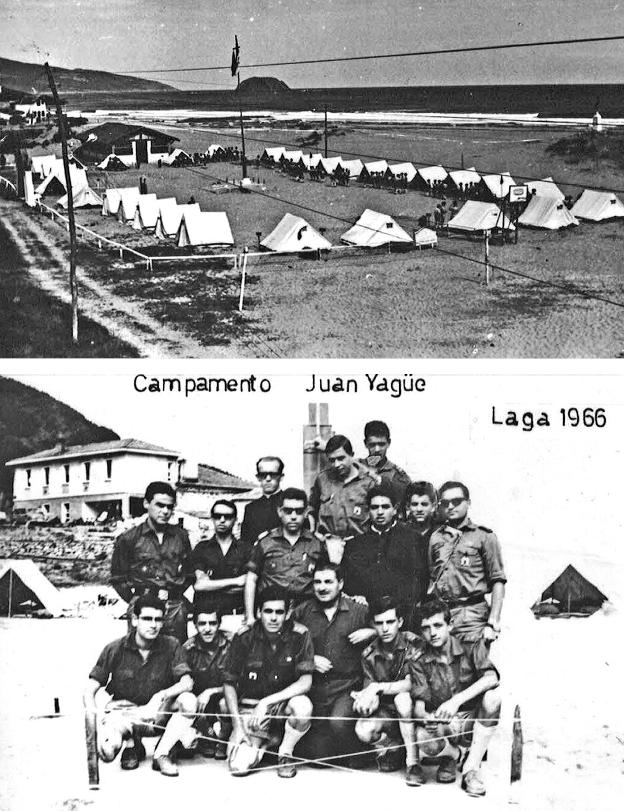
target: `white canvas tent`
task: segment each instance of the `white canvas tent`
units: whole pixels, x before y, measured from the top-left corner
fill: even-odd
[[[378,174],[378,173],[385,174],[389,166],[386,160],[379,160],[370,162],[364,164],[364,168],[363,173],[366,176],[371,176],[373,173]]]
[[[133,228],[136,230],[142,230],[153,231],[156,227],[161,208],[161,203],[178,205],[175,198],[167,198],[159,199],[154,195],[140,195],[133,221]]]
[[[448,229],[453,230],[475,233],[494,230],[515,230],[515,227],[501,211],[495,203],[468,200],[459,211],[448,223]]]
[[[54,171],[47,175],[43,181],[35,188],[35,192],[42,197],[51,193],[54,194],[61,188],[61,193],[66,190],[66,183],[64,169],[62,162],[59,162],[55,167]],[[86,170],[70,164],[69,168],[70,172],[70,176],[73,192],[88,185]]]
[[[262,159],[267,159],[272,161],[273,163],[278,164],[282,156],[286,151],[286,147],[276,147],[274,148],[265,148],[262,155]]]
[[[342,170],[349,170],[349,176],[351,179],[355,179],[359,178],[362,172],[364,165],[360,159],[355,159],[351,160],[343,161],[341,163]]]
[[[122,192],[131,190],[135,191],[137,196],[139,195],[139,191],[138,187],[122,187],[120,188],[110,188],[106,190],[103,201],[102,212],[102,216],[116,216],[120,207]]]
[[[338,166],[342,164],[342,159],[341,155],[336,157],[328,158],[322,157],[318,163],[317,168],[321,168],[328,175],[332,175],[336,170]]]
[[[408,183],[412,182],[416,176],[417,171],[413,164],[408,162],[405,162],[389,166],[386,172],[387,177],[396,177],[400,174],[406,174]]]
[[[303,153],[302,157],[302,161],[306,169],[309,170],[315,168],[323,157],[322,153],[317,153],[309,154]]]
[[[10,616],[16,614],[22,614],[36,610],[43,610],[55,617],[62,615],[63,606],[60,593],[56,588],[40,570],[31,559],[5,559],[0,564],[0,616]]]
[[[38,175],[43,179],[53,172],[55,168],[57,159],[56,155],[52,154],[46,154],[48,155],[31,156],[31,168],[33,173]]]
[[[481,177],[474,167],[471,167],[467,169],[455,170],[448,173],[448,176],[459,189],[460,183],[465,187],[471,184],[476,185],[480,182]]]
[[[571,226],[577,226],[579,222],[566,207],[562,199],[552,196],[544,196],[536,195],[530,201],[527,207],[518,220],[519,224],[528,227],[556,230]]]
[[[624,206],[620,200],[614,193],[590,190],[584,190],[581,196],[571,209],[571,213],[577,218],[597,222],[611,219],[624,217]]]
[[[417,174],[420,180],[427,186],[432,186],[434,181],[444,181],[448,176],[447,172],[440,164],[435,166],[422,167],[417,170]]]
[[[495,198],[500,200],[507,197],[510,187],[516,184],[508,171],[500,174],[493,174],[483,175],[481,179],[487,191]]]
[[[392,243],[413,243],[412,237],[390,216],[372,210],[366,209],[354,225],[341,236],[341,241],[349,245],[372,248]]]
[[[32,175],[33,175],[32,171],[24,171],[24,199],[27,206],[33,207],[37,204],[38,198],[35,193]]]
[[[282,155],[281,159],[285,162],[299,163],[303,157],[303,152],[300,150],[296,150],[288,151],[290,150],[285,150]]]
[[[78,189],[72,189],[73,203],[74,208],[101,207],[103,203],[102,198],[92,189],[88,186],[84,186]],[[68,195],[66,194],[56,202],[58,207],[67,208],[68,199]]]
[[[223,147],[219,144],[212,144],[208,146],[207,152],[210,158],[214,157],[215,154],[219,152],[223,152],[225,151]]]
[[[121,194],[120,201],[117,213],[117,217],[120,222],[129,222],[133,220],[140,196],[140,191],[138,187],[129,187],[131,188],[122,189]],[[148,196],[155,198],[155,194]]]
[[[180,224],[177,236],[177,247],[198,246],[232,246],[234,242],[227,214],[223,212],[190,211],[184,214]]]
[[[182,217],[187,213],[195,211],[200,212],[200,207],[198,203],[188,204],[174,204],[167,203],[161,206],[159,215],[156,226],[155,233],[156,237],[160,239],[173,238],[177,237]]]
[[[302,218],[287,213],[273,230],[260,244],[266,250],[285,253],[297,253],[312,250],[325,250],[331,248],[331,243]]]
[[[115,153],[111,153],[104,158],[97,166],[98,169],[113,171],[126,171],[128,168]]]
[[[164,156],[161,160],[162,163],[169,166],[174,166],[187,164],[193,162],[192,157],[187,152],[177,147],[170,155]]]
[[[432,229],[424,227],[418,230],[415,234],[414,240],[416,245],[418,248],[429,247],[433,247],[437,246],[438,241],[436,232]]]
[[[562,200],[566,199],[564,195],[550,176],[541,180],[528,181],[526,184],[529,193],[542,197],[553,197]]]

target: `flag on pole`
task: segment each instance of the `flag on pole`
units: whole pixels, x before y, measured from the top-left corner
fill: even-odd
[[[235,34],[235,45],[232,50],[231,71],[232,76],[236,76],[239,68],[240,54],[240,49],[237,37]]]

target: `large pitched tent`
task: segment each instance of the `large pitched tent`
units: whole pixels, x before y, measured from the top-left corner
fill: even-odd
[[[385,159],[379,160],[366,163],[365,164],[360,176],[360,180],[367,181],[374,175],[380,174],[384,175],[389,167],[388,163]]]
[[[303,156],[303,152],[300,150],[285,150],[281,157],[281,162],[288,162],[298,164],[302,161]]]
[[[342,156],[335,156],[337,157],[328,158],[322,157],[319,161],[316,168],[321,170],[327,175],[333,175],[339,165],[342,165]]]
[[[265,148],[260,159],[266,162],[270,162],[274,164],[278,164],[282,156],[286,151],[286,147],[276,147],[272,148]]]
[[[407,180],[408,184],[412,183],[416,177],[417,171],[413,164],[408,162],[405,162],[389,166],[386,172],[386,178],[389,179],[393,178],[397,179],[400,174],[407,175]]]
[[[138,187],[121,187],[119,188],[110,188],[106,190],[104,197],[102,209],[102,216],[117,216],[121,201],[123,192],[134,190],[138,198],[139,192]]]
[[[565,195],[561,191],[551,177],[547,177],[542,180],[538,180],[530,181],[526,183],[527,188],[530,194],[542,197],[554,197],[561,200],[565,200]]]
[[[260,244],[262,248],[271,251],[285,253],[296,253],[314,250],[325,250],[331,248],[331,243],[302,218],[287,213],[273,230]]]
[[[342,160],[341,166],[344,172],[348,171],[350,179],[358,179],[363,171],[363,162],[359,159],[353,159],[351,160]]]
[[[474,167],[466,169],[455,170],[448,173],[448,178],[447,178],[452,190],[460,191],[478,185],[481,179],[481,177]]]
[[[177,237],[182,217],[187,213],[195,211],[200,212],[200,207],[198,203],[186,204],[173,204],[163,201],[164,204],[160,206],[160,211],[156,226],[155,233],[156,237],[160,239],[173,238]]]
[[[41,197],[47,196],[60,195],[66,193],[66,181],[62,162],[57,162],[54,171],[48,174],[42,182],[35,188],[35,192]],[[75,191],[83,187],[88,187],[88,182],[85,168],[79,168],[74,165],[70,164],[69,168],[72,190]]]
[[[162,204],[172,204],[177,205],[176,198],[167,198],[159,199],[154,195],[140,195],[133,221],[133,228],[136,230],[142,230],[153,231],[156,227]]]
[[[191,211],[184,214],[180,224],[177,236],[177,247],[198,246],[232,246],[234,241],[226,212],[215,212]]]
[[[417,170],[415,182],[418,186],[426,190],[432,188],[435,181],[445,182],[448,176],[447,171],[440,165],[435,166],[422,167]]]
[[[121,189],[120,201],[117,213],[117,217],[120,222],[129,222],[133,220],[140,196],[140,190],[136,187],[129,187],[131,188]],[[148,195],[155,199],[156,194]]]
[[[554,617],[575,615],[588,616],[600,609],[609,598],[595,585],[582,574],[572,564],[568,564],[549,586],[544,589],[539,599],[532,607],[534,614],[539,617],[544,616]]]
[[[414,242],[408,233],[390,216],[372,210],[366,209],[354,225],[341,236],[341,241],[349,245],[372,248],[392,243],[408,244]]]
[[[459,211],[448,223],[448,229],[453,230],[480,234],[488,231],[515,230],[515,226],[510,221],[501,211],[495,203],[468,200]]]
[[[510,188],[516,184],[514,180],[510,175],[508,171],[500,174],[494,174],[482,175],[481,180],[482,188],[492,199],[501,200],[507,197]]]
[[[101,207],[103,203],[102,198],[92,189],[88,186],[83,186],[76,190],[72,188],[73,208]],[[58,207],[67,208],[68,200],[68,194],[66,194],[56,202]]]
[[[9,616],[30,613],[37,611],[44,612],[54,617],[59,617],[62,613],[63,607],[60,593],[35,564],[31,559],[5,559],[0,564],[0,616]]]
[[[534,195],[531,199],[527,207],[519,218],[518,223],[526,227],[554,230],[578,225],[579,221],[571,213],[564,204],[563,200],[553,196]]]
[[[590,190],[584,190],[581,196],[574,205],[571,210],[572,214],[580,219],[597,222],[611,219],[624,217],[624,206],[618,197],[613,192],[605,192]]]
[[[316,167],[322,158],[324,156],[320,153],[308,153],[310,154],[303,153],[302,158],[302,162],[305,167],[308,171]]]

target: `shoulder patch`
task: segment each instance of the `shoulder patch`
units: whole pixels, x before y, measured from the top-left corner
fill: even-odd
[[[269,535],[271,531],[270,530],[266,530],[258,535],[256,541],[256,543],[269,536]]]
[[[295,633],[302,634],[306,633],[309,629],[304,625],[300,623],[295,620],[294,622],[293,620],[293,630]]]
[[[481,525],[477,525],[477,528],[488,533],[492,533],[495,532],[491,529],[485,526]]]
[[[374,643],[370,643],[362,652],[362,656],[369,656],[372,652],[374,647]]]

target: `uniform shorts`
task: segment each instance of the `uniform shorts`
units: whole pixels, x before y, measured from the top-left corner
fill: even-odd
[[[467,605],[461,605],[451,608],[451,613],[453,624],[453,632],[455,636],[463,642],[474,642],[480,640],[482,636],[482,632],[489,619],[490,609],[488,604],[485,600],[479,603]]]
[[[271,707],[267,715],[258,729],[253,731],[249,730],[247,723],[258,701],[247,699],[243,699],[240,703],[239,710],[244,727],[247,732],[254,737],[261,738],[269,742],[279,736],[285,723],[284,717],[287,705],[287,702],[281,702]]]
[[[438,724],[434,727],[425,727],[430,733],[430,737],[446,737],[451,744],[467,747],[471,745],[473,726],[478,712],[477,708],[466,710],[459,710],[455,717],[448,723],[442,723]]]
[[[111,700],[106,706],[104,715],[100,716],[100,736],[106,737],[107,732],[114,731],[121,733],[125,739],[133,734],[149,737],[161,735],[174,709],[176,699],[172,698],[162,702],[157,716],[151,724],[137,718],[136,711],[139,706],[127,700]]]

